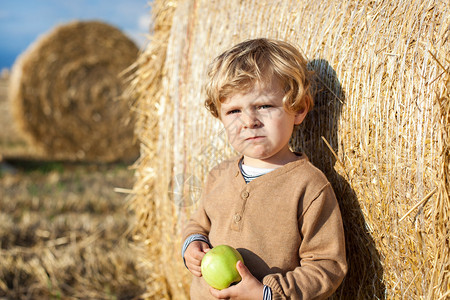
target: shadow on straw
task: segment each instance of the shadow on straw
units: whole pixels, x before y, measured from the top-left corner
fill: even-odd
[[[385,286],[382,280],[383,276],[383,269],[375,243],[368,229],[356,194],[349,183],[347,173],[345,178],[338,173],[334,167],[337,161],[345,169],[338,157],[338,135],[339,121],[345,100],[345,94],[334,70],[325,59],[316,59],[309,62],[308,68],[315,73],[312,86],[315,105],[302,124],[297,128],[293,138],[292,144],[295,151],[301,151],[307,154],[313,164],[323,171],[331,183],[333,187],[339,203],[343,219],[346,242],[347,259],[349,268],[347,275],[333,298],[356,299],[385,299]]]

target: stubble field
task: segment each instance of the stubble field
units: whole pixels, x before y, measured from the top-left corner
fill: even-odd
[[[127,209],[126,191],[132,187],[134,179],[130,163],[97,164],[93,163],[78,163],[47,160],[43,154],[28,146],[15,128],[7,100],[8,79],[2,78],[0,82],[0,299],[135,299],[144,292],[147,275],[139,268],[138,256],[132,246],[130,228],[133,222],[133,213]]]

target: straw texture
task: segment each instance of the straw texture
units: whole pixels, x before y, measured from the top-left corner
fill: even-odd
[[[233,154],[219,122],[209,115],[203,105],[204,96],[202,88],[207,66],[211,59],[233,44],[249,38],[268,37],[286,40],[297,46],[308,59],[310,68],[315,71],[315,108],[295,133],[291,145],[294,150],[305,152],[316,165],[323,170],[333,184],[343,213],[350,271],[333,298],[354,299],[444,299],[450,296],[449,193],[450,78],[449,25],[450,7],[448,1],[350,1],[212,1],[191,0],[187,1],[154,1],[155,30],[150,45],[140,58],[140,72],[136,73],[134,89],[140,97],[136,105],[139,118],[137,133],[142,143],[140,159],[136,165],[137,176],[132,203],[140,219],[136,227],[136,236],[148,250],[146,266],[152,270],[154,277],[149,284],[147,298],[188,299],[189,276],[180,257],[180,230],[197,205],[198,185],[211,167]]]
[[[49,157],[58,159],[100,161],[112,161],[120,159],[135,159],[138,155],[138,147],[133,135],[134,122],[130,115],[127,103],[129,96],[124,94],[125,81],[120,74],[138,58],[138,47],[118,29],[110,25],[97,21],[84,21],[60,25],[37,39],[19,58],[13,66],[9,96],[16,123],[31,144],[45,151]]]

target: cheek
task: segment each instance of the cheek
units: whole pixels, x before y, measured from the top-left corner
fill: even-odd
[[[225,129],[231,131],[237,131],[242,123],[240,117],[231,115],[232,116],[226,116],[222,121],[222,123]]]
[[[236,141],[236,139],[237,139],[239,135],[239,132],[236,127],[235,129],[234,127],[232,128],[231,128],[227,130],[226,130],[228,138],[230,142]]]
[[[223,123],[224,129],[228,137],[233,136],[234,136],[238,133],[239,129],[237,125],[239,125],[235,122],[237,121],[231,122],[229,120],[225,120],[221,122]]]
[[[288,120],[284,119],[286,120],[281,120],[275,124],[274,123],[274,127],[276,127],[276,131],[282,136],[286,136],[290,137],[292,133],[294,128],[294,124],[293,120]]]

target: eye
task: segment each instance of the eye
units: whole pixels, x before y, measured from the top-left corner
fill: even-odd
[[[235,113],[240,113],[240,110],[238,109],[233,109],[228,111],[227,110],[226,115],[237,114]]]
[[[258,109],[267,109],[272,107],[272,105],[268,104],[264,104],[266,105],[262,105],[258,106]]]

